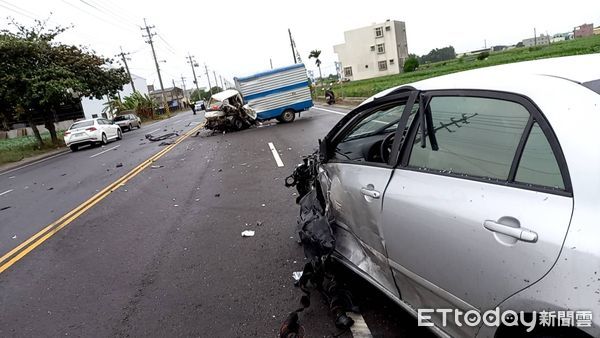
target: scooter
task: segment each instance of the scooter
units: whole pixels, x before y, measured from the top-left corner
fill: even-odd
[[[335,95],[332,90],[327,90],[325,94],[325,98],[328,105],[336,104],[335,103]]]

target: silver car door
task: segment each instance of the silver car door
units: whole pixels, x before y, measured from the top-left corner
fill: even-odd
[[[380,222],[383,193],[392,174],[392,165],[382,162],[380,151],[382,142],[387,136],[388,144],[392,145],[392,137],[396,131],[400,120],[404,112],[408,95],[404,95],[399,101],[390,102],[367,110],[361,115],[351,121],[349,126],[330,145],[336,150],[332,157],[322,168],[321,178],[326,177],[322,184],[327,186],[327,197],[329,201],[330,211],[336,223],[336,250],[352,268],[356,269],[382,289],[398,297],[398,293],[389,267],[381,234]]]
[[[498,306],[503,300],[540,279],[549,271],[559,255],[569,224],[573,206],[570,182],[565,162],[554,134],[542,115],[528,99],[513,94],[465,91],[448,91],[424,98],[429,114],[421,114],[411,128],[410,136],[403,146],[402,158],[385,193],[383,229],[391,267],[404,300],[417,309],[458,309],[464,312],[472,310],[478,313]],[[452,336],[474,336],[478,328],[456,323],[454,315],[449,315],[444,330]],[[443,318],[441,313],[430,313],[432,321],[441,327]]]

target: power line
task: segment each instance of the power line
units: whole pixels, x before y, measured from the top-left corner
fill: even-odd
[[[98,16],[83,9],[65,0],[62,0],[62,2],[76,9],[93,17],[97,19],[115,27],[128,30],[132,32],[134,31],[130,28],[121,24],[120,22],[112,22],[102,17]]]
[[[29,18],[35,20],[39,20],[37,19],[39,18],[35,17],[35,13],[33,13],[20,7],[8,2],[1,0],[0,1],[0,2],[4,3],[5,5],[0,4],[0,7],[2,7],[13,12]],[[7,5],[14,8],[12,8],[5,6]]]

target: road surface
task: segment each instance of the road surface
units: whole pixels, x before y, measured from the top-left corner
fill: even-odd
[[[316,107],[305,113],[292,124],[271,124],[235,133],[193,136],[192,129],[202,122],[202,114],[182,113],[173,118],[125,134],[122,141],[59,156],[38,164],[0,174],[0,256],[10,252],[0,262],[0,301],[4,310],[0,320],[0,336],[207,336],[212,337],[275,336],[288,313],[298,308],[301,292],[293,286],[292,272],[303,270],[303,250],[297,243],[295,228],[298,211],[293,190],[284,187],[284,180],[303,156],[315,150],[318,141],[348,110]],[[432,336],[425,328],[416,328],[416,321],[372,287],[348,273],[346,279],[359,305],[367,327],[373,336]],[[340,335],[319,294],[314,293],[311,306],[300,316],[307,337]],[[167,149],[144,139],[144,133],[180,131],[184,137]],[[255,236],[243,238],[240,233],[245,230],[255,230]],[[341,337],[350,337],[358,333],[344,332]],[[54,223],[57,230],[43,230]]]

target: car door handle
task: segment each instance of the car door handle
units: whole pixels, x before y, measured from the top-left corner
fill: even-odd
[[[490,220],[486,220],[484,223],[484,227],[488,230],[509,236],[525,242],[529,242],[533,243],[537,242],[538,236],[536,232],[526,229],[522,228],[517,228],[506,225]]]
[[[363,195],[368,196],[372,198],[376,199],[380,198],[381,194],[380,192],[369,187],[362,187],[360,190]]]

